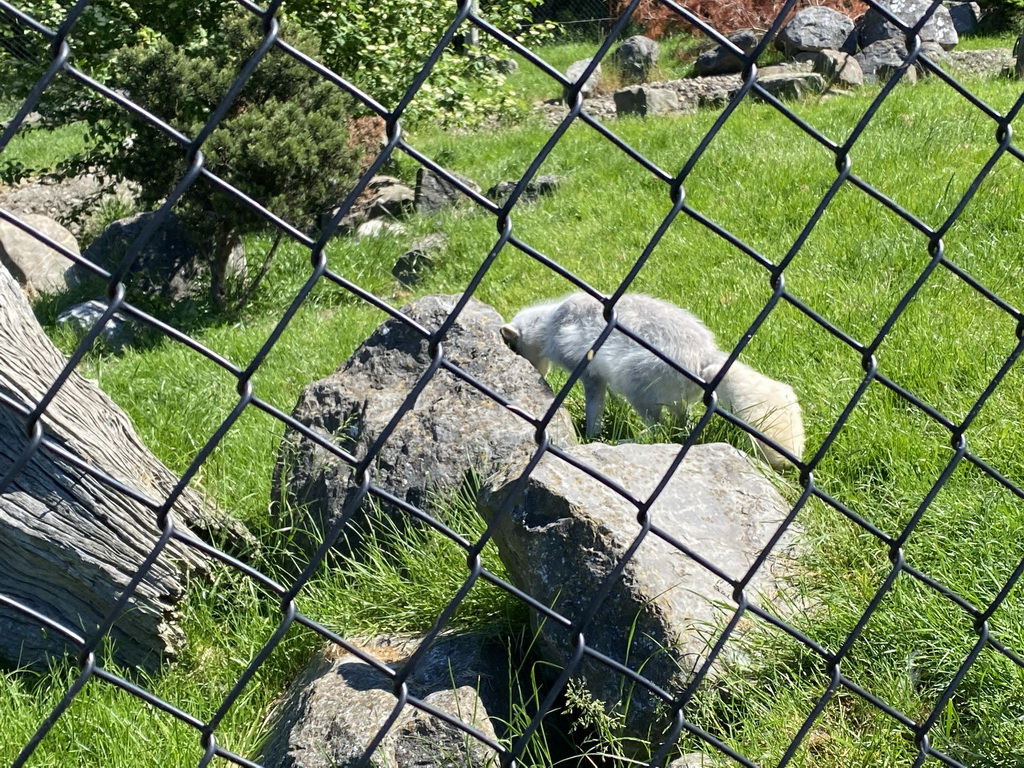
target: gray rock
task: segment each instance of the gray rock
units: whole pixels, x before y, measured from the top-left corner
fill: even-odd
[[[19,283],[29,299],[33,300],[41,294],[63,292],[68,286],[66,274],[72,263],[66,256],[15,225],[0,218],[0,262]],[[22,222],[74,254],[80,254],[79,246],[73,235],[64,227],[49,217],[36,214],[24,214],[19,217]]]
[[[876,80],[880,82],[886,82],[893,78],[899,68],[898,65],[883,63],[878,66],[875,73]],[[911,67],[906,70],[901,79],[901,82],[910,85],[916,84],[918,79],[918,71],[916,67]]]
[[[738,73],[742,72],[744,62],[728,47],[719,45],[712,49],[701,53],[695,61],[695,73],[699,76],[708,76]],[[729,36],[729,41],[748,55],[755,49],[759,41],[757,34],[750,30],[744,30]]]
[[[645,82],[658,61],[659,55],[659,46],[657,42],[641,35],[635,35],[624,40],[613,52],[611,57],[618,69],[620,75],[625,82]]]
[[[581,97],[585,99],[594,95],[599,85],[601,76],[601,67],[599,63],[594,70],[581,87],[580,92]],[[592,57],[574,62],[566,69],[566,78],[571,83],[576,83],[583,74],[592,61]],[[568,89],[563,89],[563,101],[569,101]]]
[[[906,33],[887,20],[873,7],[865,13],[859,33],[860,48],[865,49],[879,41],[895,39],[905,43]],[[938,5],[920,32],[921,42],[935,42],[941,45],[944,50],[951,50],[958,42],[958,36],[948,9],[942,5]],[[907,27],[915,25],[931,7],[931,0],[882,0],[882,4]]]
[[[447,242],[447,237],[440,233],[432,233],[416,241],[409,250],[399,258],[392,270],[393,276],[405,285],[412,286],[418,284],[425,274],[432,270],[437,262],[435,254],[443,249]]]
[[[814,55],[813,71],[821,75],[824,79],[827,87],[854,88],[863,85],[864,77],[860,64],[854,56],[837,50],[823,50]]]
[[[200,277],[207,270],[209,254],[186,229],[173,211],[164,220],[161,226],[146,242],[130,267],[126,279],[130,301],[133,293],[175,302],[197,295],[204,290]],[[114,222],[84,250],[83,257],[109,272],[115,272],[156,213],[148,212],[134,215]],[[68,273],[69,283],[76,284],[99,281],[93,272],[75,264]],[[245,253],[239,246],[229,259],[228,274],[245,274]]]
[[[333,646],[318,655],[290,687],[263,750],[262,764],[270,768],[345,768],[356,765],[371,742],[386,725],[397,704],[392,677],[351,654]],[[504,646],[496,647],[477,636],[441,637],[417,662],[408,680],[408,693],[434,708],[464,722],[492,740],[497,741],[490,717],[502,713],[498,684],[508,681]],[[367,764],[373,768],[404,768],[455,765],[480,768],[497,766],[497,755],[484,743],[435,716],[406,703]],[[420,641],[378,637],[361,649],[398,671],[417,648]]]
[[[902,65],[907,56],[907,50],[905,44],[902,40],[893,38],[876,42],[860,51],[855,57],[861,68],[866,82],[873,82],[879,80],[887,80],[896,69]],[[913,84],[917,79],[917,66],[909,68],[905,76],[907,82]]]
[[[386,235],[399,235],[404,234],[406,230],[404,225],[400,222],[389,218],[375,218],[363,222],[358,225],[353,233],[356,238],[371,238]]]
[[[679,111],[680,105],[678,94],[674,90],[667,88],[656,88],[648,86],[632,86],[617,91],[614,95],[615,104],[618,116],[636,115],[643,116],[663,115]]]
[[[395,177],[379,175],[370,180],[363,192],[339,222],[338,231],[342,233],[352,233],[365,221],[380,218],[402,218],[415,209],[415,192]],[[326,227],[337,213],[336,209],[322,215],[321,227]]]
[[[540,175],[528,182],[518,202],[535,202],[542,196],[553,194],[561,184],[561,178],[554,175]],[[515,190],[518,182],[510,180],[501,182],[488,189],[487,196],[499,204],[504,204]]]
[[[847,16],[826,6],[810,6],[798,11],[779,33],[774,44],[780,50],[788,57],[800,52],[815,52],[827,49],[841,49],[854,29],[854,22]]]
[[[383,446],[373,466],[373,483],[405,501],[431,513],[443,514],[436,501],[463,484],[471,470],[486,476],[500,467],[532,455],[536,449],[534,427],[471,385],[445,370],[439,368]],[[431,363],[426,340],[402,321],[392,319],[380,326],[336,373],[305,388],[292,416],[341,449],[361,460],[402,406]],[[340,516],[344,505],[355,493],[352,467],[344,460],[288,428],[282,443],[273,482],[274,514],[277,525],[293,524],[292,510],[305,508],[305,521],[296,530],[295,543],[306,551],[316,547]],[[529,363],[506,348],[500,338],[501,316],[486,304],[471,299],[441,344],[446,359],[530,414],[543,415],[551,405],[552,395],[546,383]],[[427,296],[401,308],[404,315],[433,331],[444,323],[460,296]],[[559,410],[548,432],[557,445],[570,445],[576,438],[567,412]],[[406,514],[381,501],[384,510],[405,522]],[[349,545],[358,544],[358,531],[351,531]]]
[[[517,71],[519,66],[516,60],[508,58],[495,60],[495,70],[502,74],[511,74]]]
[[[80,340],[99,322],[109,305],[104,299],[97,299],[71,306],[59,313],[56,320],[57,326],[69,328]],[[98,340],[111,351],[119,353],[131,345],[136,336],[134,324],[129,317],[120,312],[115,312],[100,333]]]
[[[757,82],[769,93],[779,99],[796,99],[822,93],[826,90],[826,82],[820,74],[812,72],[780,72],[778,73],[758,74]]]
[[[635,506],[573,465],[548,454],[523,483],[517,482],[520,469],[512,468],[483,487],[478,504],[482,516],[493,523],[495,541],[513,584],[573,622],[590,610],[594,595],[641,531]],[[679,694],[704,659],[717,633],[712,628],[732,613],[731,586],[668,542],[652,534],[645,538],[591,621],[581,628],[588,646],[637,671],[669,693]],[[695,445],[651,508],[651,523],[734,579],[742,579],[788,510],[772,485],[741,452],[726,444]],[[644,500],[656,487],[681,449],[678,445],[590,444],[569,448],[570,457],[624,487],[633,496]],[[577,671],[591,694],[611,712],[625,715],[625,734],[644,738],[663,729],[657,699],[608,666],[586,656]],[[564,666],[576,642],[560,622],[542,620],[533,612],[539,654],[555,665]],[[755,603],[778,592],[775,574],[782,564],[780,548],[790,546],[784,539],[745,592]]]
[[[1015,58],[1009,49],[989,49],[985,50],[970,50],[943,52],[941,56],[934,57],[936,61],[942,62],[943,67],[949,65],[953,68],[978,76],[996,77],[1012,73],[1014,66]],[[1024,67],[1024,57],[1020,57],[1020,63]],[[928,57],[932,59],[932,54],[928,53]]]
[[[715,758],[707,754],[698,752],[684,755],[676,759],[669,763],[668,768],[716,768],[723,763],[714,759]]]
[[[101,227],[99,221],[107,206],[113,204],[132,211],[139,186],[130,182],[109,183],[92,174],[83,174],[69,179],[34,178],[24,180],[15,186],[0,188],[0,206],[17,215],[34,214],[44,215],[66,226],[73,236],[80,239],[88,233],[96,231]]]
[[[459,189],[456,185],[446,178],[425,167],[421,167],[417,172],[416,185],[414,196],[415,211],[423,216],[470,200]],[[474,182],[460,174],[450,174],[475,192],[480,193],[482,189]]]
[[[978,3],[974,2],[959,2],[950,4],[948,8],[953,26],[958,35],[971,34],[977,31],[978,25],[982,17],[982,12]]]

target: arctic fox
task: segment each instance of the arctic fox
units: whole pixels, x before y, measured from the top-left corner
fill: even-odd
[[[660,421],[664,407],[678,417],[688,405],[702,399],[705,390],[667,363],[616,329],[592,358],[581,377],[585,390],[586,433],[591,438],[600,434],[606,389],[627,399],[649,426]],[[592,346],[606,326],[601,303],[583,292],[565,298],[525,308],[500,330],[504,342],[516,353],[526,358],[545,376],[551,364],[572,371],[591,353]],[[626,294],[616,303],[616,316],[621,324],[682,367],[707,382],[715,377],[728,356],[718,348],[712,332],[690,313],[670,303],[642,294]],[[798,460],[802,459],[804,437],[800,405],[792,387],[767,377],[735,360],[717,389],[720,404],[777,443]],[[789,465],[783,455],[762,443],[758,443],[769,463],[777,469]]]

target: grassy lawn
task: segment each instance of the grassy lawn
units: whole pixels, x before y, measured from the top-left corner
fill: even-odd
[[[837,174],[833,154],[770,106],[745,102],[736,111],[684,179],[685,199],[695,216],[679,213],[649,253],[631,288],[674,301],[701,316],[726,348],[739,343],[773,294],[768,269],[699,223],[698,215],[724,227],[773,264],[791,257],[784,283],[794,298],[858,344],[872,346],[878,372],[956,424],[965,419],[1018,342],[1016,319],[955,274],[961,269],[1014,308],[1024,304],[1024,165],[1004,154],[942,239],[947,264],[936,267],[883,339],[873,340],[931,260],[927,237],[864,191],[847,182],[795,254],[792,249]],[[952,456],[949,430],[875,380],[815,465],[814,483],[823,498],[812,498],[798,514],[807,546],[794,584],[800,609],[789,620],[813,641],[835,653],[858,631],[840,667],[847,679],[918,722],[926,717],[977,641],[971,617],[954,602],[903,572],[864,627],[857,623],[892,571],[889,546],[839,511],[844,507],[901,544],[905,563],[984,611],[1024,557],[1024,508],[1017,497],[968,462],[961,462],[928,506],[921,505]],[[570,128],[539,170],[562,178],[557,193],[512,212],[515,236],[602,292],[614,291],[635,266],[673,206],[667,184],[588,126]],[[850,149],[850,171],[932,229],[941,228],[997,147],[994,124],[948,86],[934,79],[894,90]],[[175,471],[184,470],[238,400],[232,379],[201,355],[167,339],[120,357],[90,355],[82,369],[127,410],[144,441]],[[465,579],[465,555],[424,531],[404,540],[404,555],[322,571],[299,597],[300,610],[344,636],[427,629]],[[768,627],[750,639],[751,670],[729,676],[688,714],[693,721],[760,765],[776,765],[830,682],[826,663],[792,638]],[[188,653],[143,686],[201,720],[209,718],[278,625],[277,601],[243,576],[223,571],[212,583],[193,584],[184,608]],[[327,254],[332,270],[397,306],[418,295],[463,292],[497,239],[494,217],[480,211],[450,211],[412,222],[406,235],[332,242]],[[197,732],[112,686],[93,679],[42,743],[29,765],[162,766],[196,764],[203,756]],[[747,346],[742,359],[794,387],[804,407],[809,458],[821,449],[865,376],[863,355],[791,304],[780,303]],[[334,371],[384,317],[335,286],[321,282],[298,312],[254,378],[255,394],[288,413],[305,385]],[[986,647],[929,733],[932,745],[968,765],[1018,767],[1024,738],[1024,671]],[[267,518],[271,473],[284,426],[251,408],[214,451],[196,481],[217,504],[245,520],[269,545],[256,566],[273,573],[276,538]],[[912,764],[917,748],[898,722],[847,689],[839,689],[801,743],[790,766],[899,766]],[[538,118],[496,132],[455,133],[416,128],[406,135],[413,147],[484,187],[522,175],[552,133]],[[308,252],[285,246],[252,304],[240,316],[194,319],[194,338],[243,368],[258,352],[309,275]],[[271,702],[318,643],[312,633],[293,629],[238,699],[217,731],[219,744],[255,758]],[[1018,426],[1024,407],[1024,378],[1015,366],[980,410],[967,432],[969,450],[1015,484],[1024,484],[1024,453]],[[60,668],[46,676],[7,671],[0,680],[0,763],[10,763],[72,681],[76,671]],[[720,115],[703,110],[690,117],[613,121],[608,128],[651,163],[671,175],[679,172]],[[508,317],[524,304],[574,290],[572,285],[525,253],[506,245],[475,293]],[[802,120],[833,143],[846,143],[878,93],[870,87],[853,96],[790,105]],[[389,268],[418,236],[437,230],[449,237],[442,261],[413,294],[393,281]],[[460,627],[513,627],[522,622],[523,609],[498,590],[476,587],[456,618]],[[1017,589],[989,620],[991,637],[1024,653],[1024,609]],[[1020,84],[1007,80],[967,80],[973,93],[1002,114],[1020,97]],[[522,65],[514,87],[542,99],[557,96],[557,85]],[[545,48],[541,56],[561,70],[594,50],[583,43]],[[59,158],[60,146],[23,142],[11,150],[40,163]],[[608,414],[607,429],[643,437],[621,407]],[[480,531],[468,502],[456,498],[452,509],[467,531]],[[417,164],[400,155],[389,172],[412,181]],[[544,764],[545,750],[532,749],[523,764]],[[568,400],[578,425],[582,420],[582,396]],[[270,242],[256,237],[246,245],[259,255]],[[502,571],[493,552],[487,551],[488,567]],[[732,434],[715,423],[708,437]],[[82,140],[74,127],[61,141]]]

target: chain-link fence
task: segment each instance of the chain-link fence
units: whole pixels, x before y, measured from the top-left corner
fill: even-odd
[[[588,30],[598,31],[612,22],[614,18],[607,2],[592,0],[549,0],[536,8],[533,15],[534,19],[539,22],[548,21],[554,21],[563,25],[568,29],[584,28]]]
[[[31,462],[45,455],[113,497],[126,497],[151,512],[152,547],[103,621],[76,627],[54,619],[45,608],[0,593],[7,628],[12,616],[66,642],[76,665],[57,701],[13,761],[32,766],[41,744],[96,686],[111,686],[171,722],[145,738],[159,756],[163,729],[186,728],[201,748],[200,764],[260,765],[260,753],[240,754],[221,741],[221,728],[252,687],[264,685],[263,667],[295,631],[305,631],[360,660],[387,679],[391,703],[349,764],[374,765],[403,712],[420,711],[470,743],[458,758],[434,756],[435,763],[523,765],[566,700],[582,696],[574,685],[596,668],[655,704],[658,724],[648,748],[613,755],[605,748],[586,758],[549,744],[551,761],[575,764],[795,765],[839,759],[860,765],[1021,765],[1024,751],[999,738],[1019,722],[1024,665],[1018,583],[1024,569],[1019,398],[1012,371],[1024,343],[1024,318],[1012,302],[1020,287],[1020,169],[1024,154],[1014,143],[1012,125],[1024,102],[1019,92],[1007,109],[993,109],[954,78],[917,38],[925,20],[909,27],[882,7],[876,9],[908,34],[908,53],[837,141],[809,118],[803,104],[781,101],[761,83],[756,63],[770,44],[770,34],[749,54],[733,49],[747,63],[736,90],[714,112],[707,131],[670,173],[630,143],[615,122],[596,119],[579,93],[590,73],[609,56],[638,1],[616,20],[587,70],[574,83],[464,2],[399,106],[392,111],[287,43],[273,17],[281,5],[238,4],[262,24],[264,40],[199,136],[185,136],[76,68],[67,37],[90,3],[76,3],[59,29],[45,28],[12,3],[0,2],[8,20],[0,44],[17,55],[24,30],[49,40],[49,54],[35,88],[0,136],[1,153],[58,76],[134,112],[179,145],[189,169],[114,273],[102,270],[1,208],[1,220],[36,237],[107,281],[108,307],[61,369],[27,405],[22,393],[0,391],[0,405],[24,426],[25,445],[0,471],[0,493],[23,489]],[[743,258],[768,294],[736,345],[706,379],[655,350],[699,390],[706,409],[677,444],[662,479],[639,495],[626,477],[608,477],[558,441],[558,409],[596,357],[584,355],[550,405],[534,414],[447,351],[458,346],[451,332],[470,311],[471,299],[502,253],[514,252],[601,302],[605,311],[593,349],[616,343],[616,330],[652,347],[619,311],[674,222],[685,220]],[[186,470],[156,499],[82,460],[47,427],[54,404],[114,313],[126,313],[219,367],[237,385],[238,399],[208,440],[198,435]],[[238,198],[311,255],[309,276],[252,358],[238,366],[186,333],[133,306],[122,282],[134,257],[191,186],[203,180]],[[336,215],[317,237],[307,236],[203,167],[203,147],[259,61],[271,50],[282,51],[347,92],[386,123],[386,141]],[[266,414],[349,470],[343,500],[300,573],[287,582],[268,576],[226,547],[200,542],[180,524],[176,511],[218,446],[251,410]],[[480,261],[465,290],[433,326],[411,317],[333,268],[328,255],[340,222],[388,160],[398,154],[430,169],[497,224],[498,239]],[[451,43],[468,25],[493,38],[567,92],[567,106],[505,201],[497,203],[418,149],[402,131],[402,112]],[[317,285],[325,283],[346,294],[348,306],[373,306],[426,351],[412,389],[397,399],[380,433],[361,455],[271,404],[252,381]],[[114,628],[168,554],[212,561],[264,596],[269,632],[260,647],[236,650],[245,666],[206,719],[152,693],[151,678],[113,672],[101,661]],[[340,627],[300,611],[304,591],[353,515],[369,501],[427,525],[458,550],[466,565],[459,590],[399,667],[380,649],[348,638]],[[528,426],[537,443],[523,475],[481,534],[468,537],[448,526],[427,503],[411,503],[381,481],[379,459],[426,389],[440,380],[484,396]],[[633,255],[612,293],[605,294],[512,230],[528,187],[575,129],[593,130],[607,152],[623,153],[657,185],[671,206]],[[573,616],[484,566],[480,553],[514,514],[513,497],[546,461],[571,467],[636,516],[632,537],[587,589],[587,599]],[[469,594],[478,584],[492,585],[555,627],[561,660],[516,717],[506,714],[497,734],[463,711],[448,711],[410,685]],[[755,99],[819,151],[828,177],[823,194],[801,212],[799,235],[775,258],[692,205],[687,194],[692,173],[744,108]],[[666,530],[655,504],[715,423],[723,421],[764,440],[797,463],[781,519],[742,572],[729,572],[710,550],[694,549],[687,530]],[[679,689],[666,689],[650,667],[614,658],[591,641],[616,614],[607,607],[643,546],[663,546],[718,583],[727,618],[705,636],[702,660]],[[915,115],[884,110],[914,66],[928,74],[988,131],[989,149],[960,192],[952,177],[939,197],[936,225],[898,204],[899,193],[857,174],[858,153],[876,120],[902,120],[915,132]],[[715,392],[739,357],[782,314],[857,367],[823,387],[792,380],[808,417],[806,455],[745,423]],[[992,329],[1009,330],[1000,348],[969,350],[950,370],[975,363],[989,373],[956,417],[879,364],[920,297],[934,290],[955,292],[961,302],[982,304]],[[903,228],[917,238],[917,252],[831,253],[813,269],[827,273],[830,261],[876,258],[900,263],[897,298],[886,314],[856,317],[857,333],[801,296],[799,263],[841,195],[857,193],[864,240],[879,245],[879,234]],[[835,547],[832,535],[819,526],[792,578],[811,582],[790,610],[760,602],[752,584],[771,556],[810,518],[812,506],[831,514],[834,533],[878,554],[874,562],[816,556]],[[827,478],[836,463],[857,461],[902,416],[930,436],[928,456],[900,456],[898,448],[865,470],[862,480],[878,507],[864,511],[832,492]],[[948,254],[946,238],[984,199],[1007,202],[988,232],[1008,277],[993,286]],[[831,609],[813,588],[834,580],[861,585],[864,602],[831,640],[824,641],[801,620],[826,623]],[[933,520],[951,505],[944,493],[970,471],[978,514],[963,516],[961,531],[936,534]],[[932,317],[926,343],[902,352],[926,370],[962,329],[951,316]],[[778,636],[792,649],[776,659],[738,659],[731,651],[751,625]],[[781,666],[787,671],[757,692],[731,686],[717,671],[725,660],[744,666]],[[969,592],[917,564],[963,558],[959,545],[974,540]],[[877,625],[894,612],[917,650],[898,660]],[[971,431],[998,397],[1006,407],[983,454],[974,450]],[[906,459],[919,468],[919,495],[896,488],[886,469]],[[792,704],[787,721],[757,720],[759,713],[792,696],[808,678],[816,692]],[[915,694],[903,700],[878,693],[875,686],[893,669]],[[714,43],[730,45],[721,34],[669,1],[661,3]],[[104,764],[134,764],[109,744],[92,750]],[[939,623],[959,639],[948,645],[922,634]],[[997,689],[1010,692],[984,712],[981,692]],[[828,289],[836,295],[856,298],[858,285],[846,281]],[[814,404],[807,393],[832,397],[833,412]],[[81,740],[105,740],[99,730],[81,725]],[[786,347],[807,347],[807,361],[818,353],[799,338],[788,338]],[[439,731],[426,728],[419,738],[443,746]],[[899,759],[884,756],[880,744],[898,744]],[[918,621],[926,610],[939,611],[940,621]],[[234,589],[229,578],[205,591]],[[0,681],[14,689],[16,670]],[[4,563],[6,577],[24,564]],[[856,676],[847,670],[862,653]],[[895,162],[915,163],[897,150]]]

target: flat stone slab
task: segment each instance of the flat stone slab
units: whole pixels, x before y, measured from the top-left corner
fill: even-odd
[[[698,555],[733,580],[743,579],[788,512],[788,507],[769,480],[740,451],[723,443],[693,446],[649,511],[651,523],[675,542],[648,533],[581,633],[587,646],[636,671],[674,697],[683,691],[717,637],[716,627],[733,615],[733,585],[687,553]],[[592,601],[641,532],[636,506],[574,465],[548,453],[524,483],[518,482],[518,472],[512,469],[496,478],[482,490],[478,508],[485,519],[494,522],[494,537],[513,584],[569,620],[578,621],[592,610]],[[603,474],[640,500],[650,496],[680,452],[680,445],[590,444],[568,448],[571,458]],[[608,711],[625,715],[625,732],[643,739],[663,729],[661,699],[638,686],[609,665],[587,655],[575,673]],[[561,668],[572,657],[578,638],[561,623],[533,613],[539,654]],[[745,594],[753,603],[776,594],[791,545],[788,533],[751,580]]]

